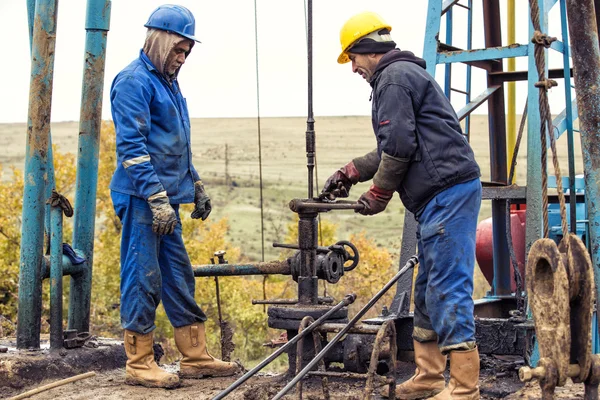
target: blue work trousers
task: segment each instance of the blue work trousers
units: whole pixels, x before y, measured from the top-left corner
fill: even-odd
[[[475,343],[474,303],[472,297],[474,284],[473,280],[477,221],[481,202],[481,184],[479,178],[447,188],[434,197],[417,217],[418,227],[417,231],[419,267],[414,290],[414,339],[421,342],[437,340],[441,350],[445,353],[453,349],[470,349]]]
[[[184,245],[180,219],[172,235],[157,235],[152,230],[152,213],[147,202],[138,197],[111,191],[111,195],[115,211],[122,223],[121,254],[121,322],[124,329],[144,334],[155,330],[155,311],[161,300],[167,315],[172,325],[177,328],[206,320],[206,316],[194,299],[195,287],[195,280],[190,260]],[[173,205],[179,220],[179,205]]]

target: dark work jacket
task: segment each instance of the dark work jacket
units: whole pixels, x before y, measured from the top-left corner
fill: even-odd
[[[472,180],[480,176],[480,171],[473,152],[462,131],[455,111],[440,87],[425,69],[427,63],[410,52],[396,49],[385,54],[378,64],[371,80],[373,89],[372,100],[372,123],[377,142],[377,148],[380,160],[383,152],[395,158],[408,161],[408,166],[403,178],[396,186],[405,207],[414,214],[418,214],[435,195],[454,185]]]

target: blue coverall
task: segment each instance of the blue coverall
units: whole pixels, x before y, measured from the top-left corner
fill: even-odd
[[[201,180],[192,163],[190,139],[190,124],[186,101],[182,95],[176,78],[170,83],[158,72],[144,53],[140,50],[140,56],[117,75],[112,84],[110,95],[111,109],[116,131],[117,167],[110,185],[112,199],[115,210],[122,223],[121,256],[121,321],[124,329],[146,334],[154,330],[155,311],[161,300],[171,324],[176,328],[207,320],[205,315],[194,299],[195,281],[190,261],[182,239],[180,220],[172,234],[159,236],[152,231],[152,213],[146,201],[152,195],[165,191],[179,219],[179,204],[194,202],[194,182]]]

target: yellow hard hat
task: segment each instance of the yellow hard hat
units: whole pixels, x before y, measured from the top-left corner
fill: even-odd
[[[340,32],[340,40],[342,51],[338,58],[338,63],[343,64],[350,61],[347,51],[356,41],[371,33],[385,28],[390,31],[392,30],[391,26],[386,23],[381,16],[373,12],[367,12],[363,12],[352,17],[344,24]]]

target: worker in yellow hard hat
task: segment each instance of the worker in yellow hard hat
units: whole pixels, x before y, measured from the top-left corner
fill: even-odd
[[[401,399],[419,399],[424,398],[474,400],[479,399],[479,355],[475,340],[474,303],[472,299],[476,228],[481,199],[480,171],[472,150],[462,132],[457,115],[435,79],[426,70],[426,62],[410,52],[397,49],[390,33],[392,28],[377,13],[365,12],[349,18],[340,31],[341,53],[337,59],[340,64],[351,62],[353,72],[362,76],[372,87],[372,120],[377,146],[372,152],[354,159],[334,173],[327,181],[320,196],[331,201],[337,197],[347,197],[352,186],[357,183],[372,180],[372,187],[357,200],[364,207],[356,211],[364,215],[374,215],[384,211],[396,191],[404,205],[416,217],[419,268],[414,287],[414,320],[413,339],[416,367],[415,374],[397,387],[395,395]],[[450,359],[450,381],[446,387],[444,376],[448,354]]]

